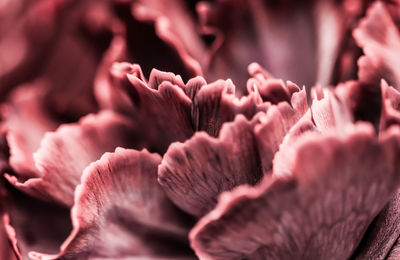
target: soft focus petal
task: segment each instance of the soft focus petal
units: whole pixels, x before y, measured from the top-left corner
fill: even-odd
[[[371,82],[372,81],[379,82],[382,77],[391,85],[398,89],[400,88],[400,76],[398,67],[400,66],[400,35],[399,31],[391,17],[388,8],[392,8],[396,10],[400,10],[399,4],[389,4],[386,6],[382,1],[376,1],[368,10],[366,17],[362,19],[357,28],[353,33],[354,37],[359,45],[363,50],[366,55],[359,60],[359,71],[358,76],[363,81]]]
[[[131,121],[124,117],[109,111],[103,111],[95,115],[89,115],[83,118],[76,124],[63,125],[54,132],[48,132],[42,141],[40,149],[34,155],[35,165],[38,171],[39,177],[29,179],[24,182],[20,182],[13,176],[7,175],[8,180],[19,189],[33,196],[43,198],[43,199],[56,201],[66,205],[72,205],[74,191],[76,186],[79,182],[83,170],[93,161],[97,160],[104,152],[113,151],[117,146],[132,147],[140,146],[140,138],[137,134],[137,127]]]
[[[58,122],[52,119],[43,107],[47,84],[41,80],[26,86],[22,86],[12,93],[9,103],[1,108],[2,118],[2,130],[6,132],[6,136],[7,142],[10,148],[10,155],[9,162],[14,171],[17,172],[19,177],[23,179],[27,177],[38,176],[37,172],[34,165],[33,154],[40,146],[40,142],[46,132],[55,130]]]
[[[179,0],[172,0],[167,2],[156,0],[139,0],[134,3],[132,7],[132,13],[136,19],[144,21],[150,21],[154,23],[156,34],[163,40],[175,48],[183,61],[196,75],[202,75],[202,67],[205,63],[206,48],[200,36],[196,31],[196,25],[194,19],[190,14],[185,1]]]
[[[370,223],[387,202],[400,184],[400,162],[397,157],[400,147],[400,129],[393,128],[377,142],[373,128],[367,125],[358,125],[354,131],[341,138],[331,134],[323,137],[313,136],[302,140],[293,161],[292,173],[289,178],[265,179],[259,186],[252,188],[244,186],[224,195],[215,209],[199,221],[190,234],[191,244],[200,259],[239,259],[243,258],[260,259],[270,258],[275,259],[303,257],[309,259],[326,259],[335,258],[344,259],[350,256]]]
[[[191,255],[190,251],[185,242],[185,236],[188,230],[184,225],[183,217],[169,201],[157,183],[157,167],[161,160],[161,156],[143,151],[128,150],[118,148],[115,153],[107,153],[100,159],[85,169],[81,183],[76,190],[75,203],[72,210],[73,230],[68,239],[64,242],[58,255],[45,255],[33,252],[29,255],[35,259],[86,259],[92,257],[106,257],[117,259],[127,256],[160,257]]]

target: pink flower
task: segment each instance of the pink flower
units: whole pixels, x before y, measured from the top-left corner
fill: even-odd
[[[400,5],[395,1],[256,1],[228,0],[187,2],[183,1],[103,0],[99,1],[45,0],[29,1],[19,0],[0,3],[0,85],[2,138],[0,144],[2,227],[0,231],[0,254],[2,259],[314,259],[395,259],[399,256],[400,118],[400,75],[398,66],[400,54]]]

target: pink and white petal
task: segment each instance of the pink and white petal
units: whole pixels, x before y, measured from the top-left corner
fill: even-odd
[[[75,188],[79,183],[82,172],[90,163],[100,158],[103,153],[114,150],[117,146],[128,147],[141,147],[140,138],[136,125],[130,120],[122,116],[110,111],[103,111],[98,114],[93,115],[89,115],[81,119],[78,123],[61,125],[55,132],[50,132],[46,134],[42,141],[41,146],[34,156],[35,165],[40,177],[31,178],[24,182],[19,182],[14,176],[6,175],[9,182],[21,190],[33,196],[48,200],[56,201],[62,204],[69,206],[73,205],[73,196]]]
[[[388,83],[398,89],[400,88],[400,73],[398,69],[400,57],[400,35],[399,31],[390,15],[389,11],[383,2],[377,1],[369,7],[366,17],[362,19],[357,28],[354,30],[353,35],[356,40],[358,45],[362,48],[365,54],[364,58],[360,59],[359,64],[359,78],[363,81],[369,81],[374,80],[377,84],[382,77],[389,82]],[[389,7],[400,10],[398,6],[393,7]]]
[[[296,155],[293,159],[292,175],[287,178],[266,178],[256,187],[242,186],[223,195],[215,209],[199,221],[189,234],[191,245],[200,259],[240,259],[244,258],[257,259],[291,259],[301,257],[307,259],[345,259],[350,257],[368,226],[393,195],[400,183],[400,163],[398,155],[400,151],[400,128],[390,128],[378,142],[371,125],[358,124],[352,132],[343,137],[338,136],[334,133],[327,136],[312,136],[302,139],[303,144],[297,147]]]
[[[277,152],[282,141],[293,125],[305,115],[308,109],[307,98],[304,87],[302,91],[292,93],[291,102],[281,102],[269,108],[265,115],[260,117],[260,124],[254,127],[256,141],[260,155],[263,172],[268,173],[272,168],[272,161],[276,152]]]
[[[139,151],[119,148],[113,153],[106,153],[98,160],[85,169],[81,183],[76,190],[74,206],[72,210],[73,231],[61,247],[59,254],[53,255],[31,252],[30,256],[34,259],[86,259],[92,257],[107,257],[115,259],[126,257],[140,257],[182,256],[191,254],[185,240],[188,229],[185,225],[184,217],[167,198],[157,182],[157,167],[161,160],[160,156],[156,154],[151,154],[145,150]]]
[[[233,189],[236,185],[247,184],[255,185],[262,177],[257,149],[253,135],[253,129],[255,122],[248,121],[243,115],[238,115],[233,123],[225,123],[218,138],[211,137],[203,132],[196,133],[193,137],[184,143],[175,143],[170,146],[163,159],[158,172],[158,181],[170,199],[179,207],[185,211],[195,216],[200,217],[213,209],[217,202],[218,195],[222,192]]]
[[[10,152],[9,164],[18,175],[18,178],[25,179],[29,177],[37,177],[38,175],[32,155],[40,147],[40,142],[47,131],[52,131],[56,129],[58,122],[51,118],[45,111],[43,106],[46,89],[46,83],[43,81],[38,81],[29,85],[21,86],[12,93],[9,103],[2,106],[1,110],[2,116],[2,131],[6,131],[6,137]]]

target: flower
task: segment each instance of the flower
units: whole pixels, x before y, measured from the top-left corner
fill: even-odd
[[[20,0],[0,3],[0,72],[1,121],[0,164],[3,178],[0,185],[2,219],[0,255],[5,259],[309,259],[395,259],[399,256],[400,120],[400,77],[397,66],[400,49],[399,4],[395,1],[257,1],[227,0],[190,2],[180,1],[103,0],[99,1],[45,0],[31,2]]]

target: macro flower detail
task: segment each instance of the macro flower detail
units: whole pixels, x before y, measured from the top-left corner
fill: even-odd
[[[0,258],[13,260],[46,259],[327,259],[398,259],[400,255],[400,79],[400,5],[399,1],[357,0],[296,1],[226,0],[204,1],[119,0],[81,1],[66,0],[14,1],[7,0],[0,4],[0,211],[2,222],[0,230]]]

